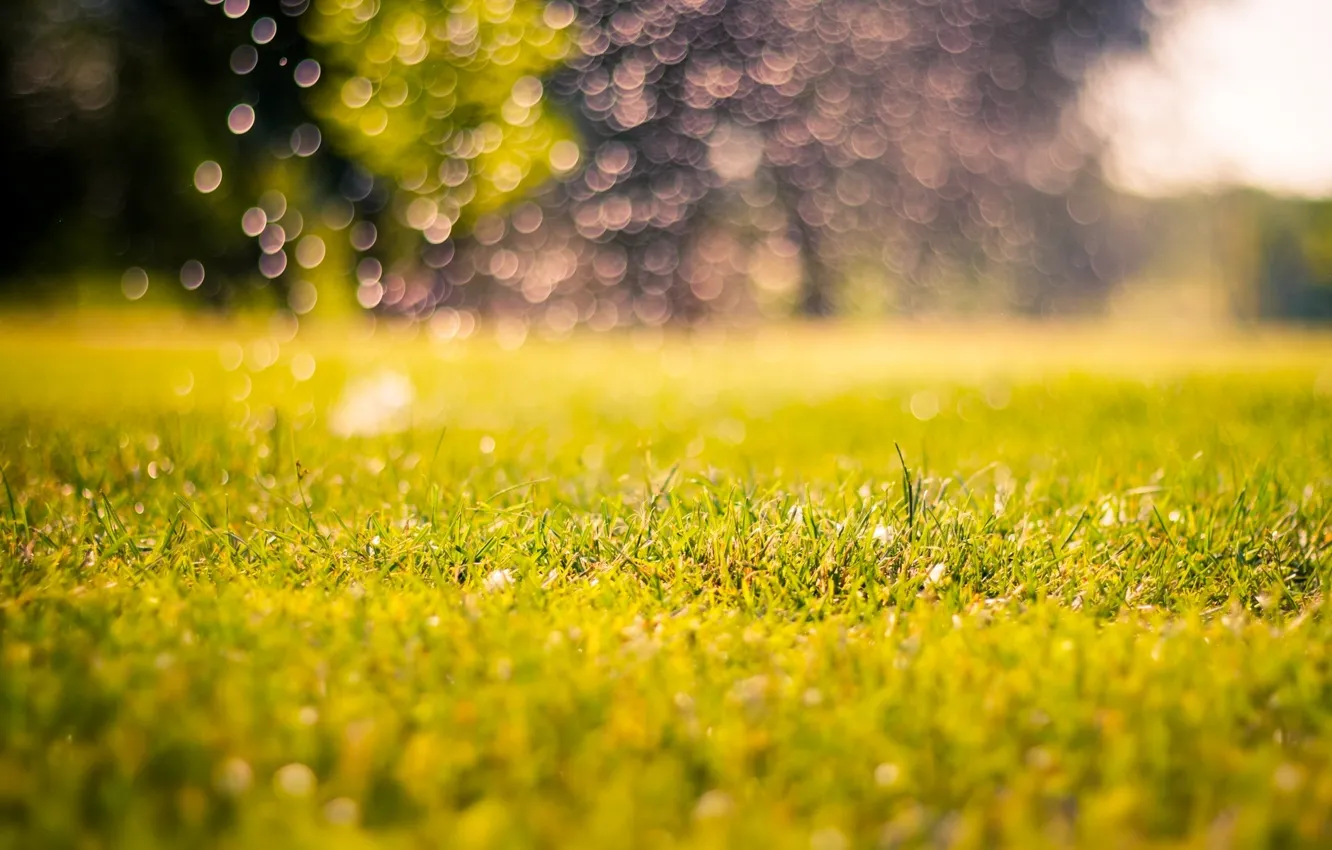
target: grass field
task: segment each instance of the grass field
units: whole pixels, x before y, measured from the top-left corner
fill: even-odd
[[[517,351],[384,330],[109,323],[27,327],[0,326],[0,847],[800,848],[909,847],[1294,847],[1332,844],[1332,629],[1323,595],[1332,572],[1332,338],[1303,333],[1190,336],[1071,327],[792,328],[750,333],[532,341]]]

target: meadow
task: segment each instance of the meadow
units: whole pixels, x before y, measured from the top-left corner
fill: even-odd
[[[485,334],[461,342],[418,328],[77,320],[37,323],[5,319],[0,334],[0,847],[623,848],[1093,847],[1190,848],[1327,846],[1332,840],[1332,630],[1324,594],[1332,571],[1332,337],[1294,331],[1201,333],[1038,325],[796,327],[529,340],[510,351]]]

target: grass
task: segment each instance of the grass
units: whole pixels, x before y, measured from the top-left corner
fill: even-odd
[[[510,352],[483,341],[440,343],[424,332],[211,325],[71,324],[0,331],[0,783],[0,847],[770,847],[1322,847],[1332,840],[1332,632],[1323,598],[1332,568],[1332,338],[1289,333],[1185,337],[1081,328],[794,328],[745,333],[536,341]]]

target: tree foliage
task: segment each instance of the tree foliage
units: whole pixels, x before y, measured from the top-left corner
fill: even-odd
[[[551,152],[561,141],[571,145],[568,123],[547,105],[541,79],[569,54],[569,40],[564,32],[546,22],[539,0],[467,0],[449,5],[423,0],[318,0],[304,18],[304,29],[324,63],[327,74],[310,103],[339,150],[400,190],[398,215],[435,244],[449,238],[455,223],[466,223],[534,190],[552,176]]]
[[[580,54],[557,78],[554,88],[584,119],[592,164],[570,190],[570,203],[585,235],[627,245],[641,276],[654,274],[644,256],[661,244],[709,237],[707,221],[736,220],[735,193],[745,191],[741,223],[770,241],[795,243],[805,263],[804,309],[816,313],[829,309],[830,289],[857,257],[885,268],[921,293],[945,281],[986,276],[1015,280],[1030,306],[1060,287],[1099,286],[1115,275],[1115,259],[1104,243],[1094,166],[1097,142],[1071,109],[1084,71],[1104,49],[1143,44],[1149,16],[1141,0],[1016,0],[921,2],[908,0],[657,0],[627,5],[608,0],[582,0]],[[699,262],[694,290],[710,292],[715,266]],[[627,219],[610,212],[627,201],[632,213]]]

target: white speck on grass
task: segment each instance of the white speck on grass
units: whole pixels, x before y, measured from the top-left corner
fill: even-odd
[[[121,282],[122,291],[127,300],[136,301],[145,295],[149,287],[149,279],[147,274],[142,268],[132,267],[124,272]]]
[[[296,354],[292,359],[290,366],[293,377],[296,381],[301,382],[308,380],[314,375],[317,365],[315,359],[308,353],[302,352]]]
[[[732,418],[727,418],[718,423],[715,430],[716,435],[722,442],[732,445],[739,445],[745,441],[746,435],[746,428],[743,422]]]
[[[872,537],[875,542],[884,544],[892,542],[895,538],[895,531],[892,527],[884,525],[877,525],[873,532]]]
[[[940,408],[940,403],[938,395],[931,391],[924,391],[914,394],[911,398],[909,404],[910,411],[915,418],[922,421],[928,421],[938,415]]]
[[[1280,791],[1288,793],[1297,790],[1302,783],[1304,777],[1299,767],[1289,763],[1282,763],[1275,771],[1273,777],[1273,784]]]
[[[399,372],[385,370],[375,374],[349,381],[330,416],[330,429],[340,437],[371,436],[405,431],[411,425],[411,409],[416,395],[414,385],[409,377]]]
[[[1039,771],[1043,771],[1047,770],[1053,766],[1055,762],[1054,757],[1046,748],[1037,746],[1031,748],[1026,752],[1025,759],[1028,765],[1034,769]]]
[[[745,707],[751,709],[761,705],[764,700],[768,687],[768,678],[762,674],[746,678],[735,683],[732,689],[732,696]]]
[[[173,384],[173,390],[175,394],[182,397],[190,394],[195,386],[195,381],[193,373],[189,370],[183,370],[177,377]]]
[[[888,787],[894,785],[900,777],[900,769],[896,764],[888,763],[881,763],[874,769],[874,779],[876,784],[881,787]]]
[[[500,568],[492,571],[487,575],[483,581],[483,588],[488,592],[498,592],[513,586],[514,580],[511,570],[504,568]]]
[[[274,775],[274,787],[281,794],[292,797],[306,797],[314,792],[317,782],[314,772],[306,765],[299,763],[291,763],[280,768]]]
[[[725,791],[715,790],[706,791],[698,800],[693,811],[694,820],[707,820],[720,818],[728,815],[734,806],[731,798]]]
[[[244,350],[236,341],[230,341],[223,344],[219,349],[219,360],[224,370],[229,371],[234,371],[240,367],[243,362],[244,354]]]
[[[947,564],[943,563],[937,563],[931,567],[926,577],[926,586],[934,586],[938,585],[946,578],[947,572]]]
[[[213,786],[221,793],[230,796],[237,796],[250,789],[253,779],[253,771],[247,762],[237,757],[232,757],[224,761],[217,770]]]
[[[810,837],[810,850],[844,850],[848,846],[846,837],[838,829],[831,827],[825,827],[813,832]]]
[[[353,825],[359,818],[359,806],[355,801],[347,797],[338,797],[328,802],[324,807],[324,817],[327,822],[336,826]]]

